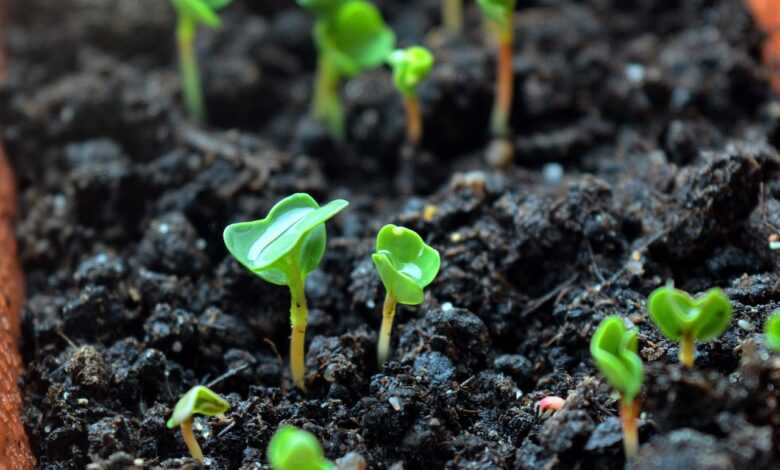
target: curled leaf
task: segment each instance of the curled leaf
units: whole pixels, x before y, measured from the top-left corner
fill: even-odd
[[[229,403],[223,398],[205,386],[198,385],[193,387],[179,399],[170,418],[165,425],[169,428],[173,428],[188,420],[196,414],[207,416],[213,416],[225,413],[230,407]]]
[[[420,46],[414,46],[404,49],[399,49],[395,51],[389,56],[388,61],[393,69],[394,82],[397,88],[405,95],[415,95],[417,87],[429,75],[434,63],[434,58],[430,51]]]
[[[390,224],[383,227],[377,235],[376,246],[376,251],[371,257],[387,292],[401,304],[416,305],[422,303],[424,296],[423,289],[432,282],[438,272],[440,265],[440,257],[438,251],[426,244],[417,233],[409,229]]]
[[[286,198],[274,205],[267,217],[259,220],[232,224],[226,227],[223,236],[226,247],[237,260],[248,269],[269,282],[280,285],[287,285],[290,272],[295,271],[305,276],[319,265],[325,250],[326,242],[326,232],[324,223],[346,207],[349,203],[344,200],[335,200],[321,207],[317,203],[312,197],[304,193],[297,193]]]
[[[602,321],[591,339],[590,348],[591,354],[597,366],[610,384],[621,393],[625,400],[630,401],[639,393],[643,380],[643,365],[640,357],[636,354],[637,348],[637,333],[635,329],[627,330],[620,316],[609,316]]]
[[[728,326],[732,315],[731,303],[725,293],[719,289],[711,289],[701,296],[695,299],[684,291],[668,286],[664,286],[653,291],[648,299],[648,309],[651,319],[668,339],[678,342],[683,335],[688,335],[697,341],[704,342],[717,338],[723,333]]]

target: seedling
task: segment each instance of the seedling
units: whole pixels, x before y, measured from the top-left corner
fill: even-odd
[[[204,459],[202,451],[196,439],[192,429],[193,419],[196,414],[207,416],[214,416],[223,415],[230,407],[229,403],[223,398],[205,386],[198,385],[193,387],[179,399],[170,418],[167,422],[167,426],[170,430],[177,426],[180,426],[184,442],[187,446],[192,458],[202,463]]]
[[[378,9],[372,4],[362,0],[297,0],[299,5],[311,11],[316,17],[314,28],[314,37],[319,53],[312,111],[314,117],[325,125],[331,134],[338,139],[343,139],[345,133],[344,114],[340,96],[341,81],[345,77],[353,77],[362,72],[380,66],[392,51],[395,43],[394,33],[387,27]]]
[[[478,4],[483,13],[495,30],[498,46],[498,54],[496,76],[497,77],[495,99],[491,121],[491,132],[495,138],[505,139],[509,137],[510,130],[509,123],[513,93],[513,69],[512,65],[513,33],[513,14],[517,0],[478,0]]]
[[[461,33],[463,25],[463,0],[442,0],[441,7],[441,13],[445,31],[452,35],[457,35]]]
[[[723,291],[717,288],[711,289],[702,296],[695,299],[683,291],[668,285],[652,292],[648,299],[648,309],[651,319],[663,334],[671,341],[676,341],[680,342],[679,361],[688,368],[693,366],[695,354],[695,342],[707,342],[720,336],[728,327],[732,314],[732,309],[729,299]]]
[[[177,31],[177,36],[180,58],[180,71],[184,96],[187,109],[192,119],[201,123],[205,118],[205,107],[203,101],[202,88],[195,46],[197,27],[200,23],[212,29],[217,29],[221,27],[221,20],[216,12],[230,4],[233,0],[171,0],[178,14]]]
[[[330,470],[336,468],[334,464],[325,458],[321,445],[313,434],[289,425],[283,425],[274,433],[267,450],[268,461],[274,470]]]
[[[325,223],[348,205],[347,201],[339,199],[320,207],[312,197],[304,193],[297,193],[277,202],[264,219],[228,225],[224,231],[224,242],[231,255],[249,270],[269,283],[289,287],[292,299],[290,312],[292,331],[290,347],[290,365],[293,381],[300,389],[305,391],[304,345],[308,314],[308,310],[304,287],[306,278],[319,264],[325,252],[327,237]]]
[[[643,364],[637,353],[637,331],[633,329],[626,329],[622,319],[618,316],[609,316],[602,321],[591,339],[590,348],[591,354],[598,368],[610,384],[621,395],[620,414],[623,429],[625,454],[628,459],[635,456],[638,449],[637,419],[639,414],[639,406],[635,399],[641,388],[643,380]]]
[[[406,133],[408,142],[416,146],[420,143],[423,130],[423,124],[417,92],[418,85],[429,75],[434,63],[434,58],[430,51],[420,46],[415,46],[405,49],[397,49],[387,59],[393,70],[394,83],[402,96],[406,114]]]
[[[774,312],[766,321],[764,331],[766,345],[775,352],[780,352],[780,310]]]
[[[389,356],[390,337],[397,304],[420,305],[424,299],[423,289],[432,282],[440,268],[440,256],[438,251],[426,244],[417,233],[409,229],[390,224],[384,226],[378,233],[376,241],[376,251],[371,257],[386,291],[383,308],[383,319],[380,331],[377,354],[379,365],[384,364]]]

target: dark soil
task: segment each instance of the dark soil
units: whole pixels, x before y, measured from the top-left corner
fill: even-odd
[[[411,169],[402,167],[403,114],[387,70],[366,74],[347,84],[348,142],[334,143],[306,116],[315,55],[310,36],[311,19],[287,0],[240,1],[225,14],[226,26],[220,33],[204,31],[199,38],[210,119],[207,129],[188,125],[181,113],[171,8],[163,0],[14,0],[9,42],[12,56],[9,80],[0,87],[0,123],[22,192],[18,234],[29,288],[24,323],[26,425],[41,469],[184,468],[193,464],[178,433],[163,426],[178,396],[193,385],[210,383],[233,404],[226,421],[199,419],[196,430],[212,469],[265,468],[265,445],[281,422],[314,431],[333,460],[355,451],[373,468],[434,468],[613,469],[625,465],[615,398],[594,370],[587,342],[599,321],[609,314],[621,314],[637,324],[648,376],[642,397],[641,454],[631,469],[776,469],[780,456],[780,364],[763,346],[760,333],[764,318],[780,304],[780,251],[770,251],[767,239],[780,230],[780,184],[775,146],[780,143],[780,103],[772,97],[758,57],[762,38],[739,0],[524,1],[516,22],[515,166],[502,174],[483,165],[492,95],[493,53],[480,34],[479,14],[469,2],[467,36],[453,41],[428,33],[438,25],[438,1],[378,1],[403,45],[423,41],[434,48],[439,64],[421,91],[427,131]],[[308,395],[293,390],[286,367],[289,292],[249,275],[225,251],[220,234],[226,223],[261,217],[281,196],[305,190],[321,201],[343,196],[352,206],[328,224],[330,246],[320,269],[309,277]],[[402,308],[397,318],[392,361],[379,371],[374,363],[383,292],[369,258],[377,230],[387,222],[417,229],[442,255],[442,269],[420,308]],[[722,286],[735,302],[735,319],[723,338],[699,347],[695,370],[678,367],[676,345],[665,340],[649,322],[643,305],[648,292],[670,279],[691,293]],[[568,397],[565,407],[550,418],[538,415],[533,405],[548,394]],[[397,188],[411,188],[416,196],[403,196]]]

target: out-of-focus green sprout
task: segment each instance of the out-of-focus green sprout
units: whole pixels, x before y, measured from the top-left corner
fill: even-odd
[[[639,414],[639,408],[635,398],[640,392],[644,376],[642,361],[637,354],[637,331],[633,329],[626,329],[622,319],[618,316],[609,316],[602,321],[591,339],[590,348],[591,354],[598,368],[613,388],[619,392],[621,397],[620,414],[623,428],[625,453],[628,458],[635,456],[638,449],[638,435],[636,422]]]
[[[408,48],[395,50],[387,59],[393,70],[394,83],[402,96],[406,113],[406,133],[408,142],[416,146],[420,143],[423,131],[423,122],[417,92],[418,85],[429,75],[434,63],[434,58],[430,51],[423,47],[413,46]]]
[[[765,341],[766,345],[775,352],[780,352],[780,310],[773,312],[767,320],[764,327]]]
[[[325,457],[321,445],[313,434],[289,425],[283,425],[274,434],[269,444],[267,451],[268,460],[273,470],[333,470],[337,467]]]
[[[182,81],[183,93],[187,109],[192,119],[201,123],[205,118],[205,110],[202,87],[195,48],[195,42],[198,24],[201,24],[213,29],[221,28],[222,23],[217,11],[229,5],[233,0],[171,0],[178,14],[177,31],[177,36],[180,58],[180,72]]]
[[[513,161],[513,146],[509,143],[511,110],[513,95],[513,84],[514,80],[513,67],[513,45],[514,41],[513,26],[513,16],[517,0],[478,0],[477,2],[481,10],[495,31],[498,45],[498,58],[496,64],[496,77],[495,98],[491,120],[491,131],[494,139],[492,147],[488,154],[488,160],[495,166],[508,166]]]
[[[298,4],[315,14],[314,38],[319,52],[318,65],[312,111],[315,118],[324,124],[335,138],[343,139],[345,132],[344,113],[340,95],[342,79],[356,76],[361,72],[381,66],[394,48],[395,36],[391,29],[387,27],[378,9],[370,3],[363,0],[333,1],[298,0]]]

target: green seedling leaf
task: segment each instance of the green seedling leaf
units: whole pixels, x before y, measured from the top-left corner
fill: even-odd
[[[315,27],[315,38],[321,53],[326,55],[328,60],[332,61],[342,74],[350,77],[383,64],[393,50],[395,42],[395,36],[391,29],[387,27],[378,9],[372,4],[362,0],[353,0],[345,3],[332,15],[326,21],[318,21]]]
[[[229,403],[223,398],[205,386],[198,385],[193,387],[184,395],[179,400],[175,406],[173,413],[166,425],[171,429],[190,419],[197,414],[205,416],[213,416],[223,414],[230,408]]]
[[[230,253],[245,267],[268,282],[279,285],[288,285],[288,280],[291,270],[298,272],[304,277],[319,265],[326,247],[326,232],[324,223],[347,206],[348,202],[344,200],[335,200],[321,207],[317,203],[309,194],[297,193],[286,198],[274,205],[266,218],[254,221],[231,224],[225,230],[223,235],[225,244]]]
[[[394,82],[396,86],[403,95],[415,95],[418,85],[429,75],[434,63],[434,58],[431,52],[423,47],[417,46],[413,46],[405,49],[399,49],[395,51],[388,57],[388,61],[393,69]]]
[[[378,234],[376,242],[376,251],[371,258],[388,293],[400,303],[410,305],[422,304],[424,297],[423,289],[432,282],[439,270],[440,264],[440,256],[438,251],[426,244],[417,233],[409,229],[390,224],[383,227]]]
[[[274,433],[267,450],[268,461],[274,470],[328,470],[335,469],[335,465],[325,458],[321,445],[313,434],[289,425],[283,425]]]
[[[723,291],[717,288],[711,289],[701,296],[695,299],[684,291],[666,285],[653,291],[648,299],[648,310],[651,318],[656,325],[667,338],[673,341],[680,341],[683,336],[689,336],[696,341],[701,342],[709,341],[718,337],[727,329],[732,316],[732,308],[729,299]]]
[[[597,366],[612,387],[621,393],[625,401],[631,402],[639,392],[643,381],[643,365],[641,359],[637,354],[637,331],[633,329],[627,330],[620,316],[609,316],[602,321],[591,339],[590,348],[591,354]]]
[[[491,20],[504,27],[508,26],[516,5],[516,0],[477,0],[478,5],[484,14]]]
[[[233,0],[171,0],[179,14],[190,18],[195,21],[214,29],[221,27],[222,22],[216,12],[230,4]]]
[[[773,312],[766,322],[764,330],[766,346],[776,352],[780,352],[780,310]]]

